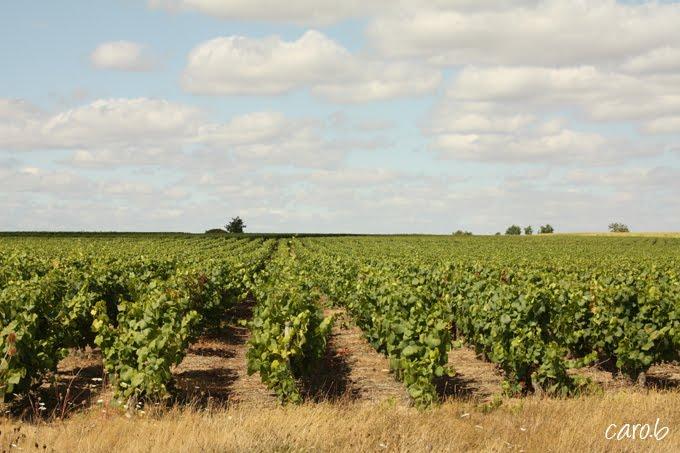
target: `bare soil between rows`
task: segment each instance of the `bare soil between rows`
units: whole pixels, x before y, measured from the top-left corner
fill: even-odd
[[[173,369],[174,382],[172,389],[176,403],[207,407],[233,405],[275,406],[279,404],[274,394],[262,383],[258,374],[248,375],[246,356],[250,332],[237,321],[251,319],[253,300],[234,307],[227,313],[219,328],[206,333],[191,345],[183,361]],[[387,358],[368,343],[362,333],[342,308],[324,309],[325,316],[333,315],[335,319],[325,356],[308,378],[299,383],[306,401],[357,402],[371,404],[387,403],[408,406],[409,400],[404,384],[396,380],[390,371]],[[58,371],[52,380],[43,384],[38,396],[22,403],[21,409],[14,412],[23,415],[63,416],[78,409],[100,404],[111,397],[103,370],[100,351],[89,349],[74,351],[59,363]],[[493,364],[483,360],[470,348],[451,348],[449,355],[449,364],[455,371],[455,377],[443,379],[437,384],[441,398],[485,402],[502,392],[502,372]],[[665,389],[680,388],[680,365],[673,363],[653,366],[647,373],[647,387]],[[578,374],[588,377],[605,392],[620,390],[635,385],[630,380],[614,375],[601,367],[594,366],[573,371]]]
[[[247,353],[250,334],[246,327],[239,325],[239,320],[248,320],[252,317],[253,301],[250,300],[242,304],[237,305],[227,312],[220,328],[215,331],[204,334],[191,346],[183,360],[173,371],[176,389],[181,400],[201,404],[218,404],[241,403],[264,405],[275,405],[277,401],[275,395],[262,383],[258,374],[249,375],[247,371]]]

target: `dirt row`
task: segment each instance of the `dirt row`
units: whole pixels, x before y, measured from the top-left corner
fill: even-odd
[[[324,316],[334,315],[335,320],[324,359],[310,377],[300,384],[307,399],[315,401],[356,401],[370,403],[390,402],[405,406],[410,402],[404,385],[396,380],[390,371],[388,361],[385,356],[379,353],[366,341],[361,330],[351,320],[343,308],[325,309]],[[185,393],[189,399],[202,400],[209,398],[217,401],[233,403],[278,404],[274,396],[261,381],[257,374],[249,376],[247,372],[246,359],[248,330],[233,322],[225,325],[221,332],[203,336],[190,348],[188,354],[174,372],[177,388]],[[444,396],[484,401],[501,392],[502,376],[493,364],[482,360],[469,348],[451,349],[448,362],[456,369],[456,377],[441,382],[441,392]],[[239,312],[232,315],[233,320],[250,318],[251,306],[243,306]]]
[[[277,400],[261,381],[258,374],[247,375],[246,356],[249,331],[237,321],[252,317],[252,302],[237,306],[227,315],[221,328],[204,335],[191,345],[183,361],[173,370],[175,391],[179,401],[202,405],[231,404],[277,405]],[[408,398],[404,385],[396,380],[390,372],[387,359],[371,347],[343,309],[325,309],[325,315],[334,315],[335,319],[325,358],[308,380],[301,383],[306,399],[313,401],[355,401],[373,404],[388,401],[400,405],[408,405]],[[449,364],[456,370],[456,376],[439,382],[440,394],[445,398],[456,398],[483,402],[502,392],[502,374],[494,365],[478,357],[471,348],[453,348],[449,353]],[[102,397],[101,392],[105,386],[100,355],[97,350],[76,351],[59,364],[58,385],[51,390],[61,402],[68,400],[69,407],[91,404]],[[663,387],[680,387],[680,365],[658,365],[649,370],[647,384]],[[630,382],[612,377],[611,373],[592,367],[577,372],[587,376],[607,390],[630,386]]]

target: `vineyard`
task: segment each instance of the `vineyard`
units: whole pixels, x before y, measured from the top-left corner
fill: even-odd
[[[442,383],[456,375],[456,363],[450,360],[450,351],[465,346],[500,372],[503,394],[520,397],[531,394],[566,397],[593,390],[589,378],[577,372],[587,367],[601,369],[644,387],[650,367],[680,360],[680,239],[645,237],[586,237],[564,236],[524,238],[492,237],[237,237],[178,235],[141,235],[7,236],[0,238],[0,397],[9,405],[48,382],[64,357],[85,347],[98,350],[113,399],[122,406],[135,407],[172,398],[175,387],[173,372],[200,336],[219,328],[236,306],[253,306],[247,319],[238,319],[249,333],[244,367],[284,404],[305,401],[304,381],[318,371],[328,353],[330,335],[340,310],[374,350],[385,357],[391,376],[402,384],[412,405],[423,408],[435,406],[443,399]]]

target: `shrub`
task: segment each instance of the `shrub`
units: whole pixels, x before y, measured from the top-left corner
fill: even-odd
[[[521,228],[517,225],[513,225],[509,227],[508,227],[505,234],[508,235],[520,235],[521,233]]]
[[[610,223],[608,227],[610,232],[615,233],[625,233],[629,232],[629,230],[628,226],[622,223],[616,222],[612,223]]]
[[[230,233],[243,233],[246,226],[244,222],[239,216],[232,218],[230,222],[225,226],[227,232]]]
[[[554,232],[554,228],[549,224],[547,224],[545,225],[540,227],[540,234],[551,234]]]

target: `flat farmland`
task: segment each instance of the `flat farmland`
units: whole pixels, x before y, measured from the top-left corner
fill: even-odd
[[[43,235],[0,235],[1,392],[5,409],[0,436],[3,447],[97,450],[97,444],[133,450],[323,450],[337,448],[349,450],[461,451],[470,449],[536,451],[549,441],[556,451],[645,449],[670,452],[680,448],[680,437],[676,432],[680,403],[680,239],[671,235],[538,235],[531,237],[457,236],[250,236],[169,234]],[[640,420],[657,436],[636,444],[624,426],[632,420]],[[624,429],[621,440],[606,438]]]

